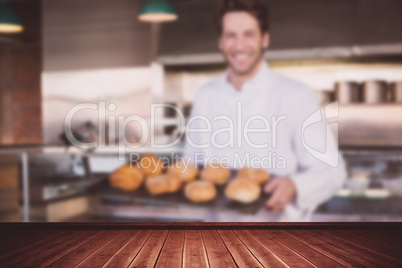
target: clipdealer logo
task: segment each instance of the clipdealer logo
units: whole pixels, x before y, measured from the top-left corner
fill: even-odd
[[[186,122],[182,111],[174,105],[168,104],[151,104],[150,118],[145,118],[139,115],[124,116],[120,115],[107,115],[108,112],[115,112],[117,108],[115,104],[106,105],[105,100],[98,103],[82,103],[71,108],[65,117],[64,128],[67,139],[76,147],[84,149],[101,148],[118,148],[119,160],[125,160],[127,149],[138,149],[144,146],[148,146],[152,149],[169,149],[176,145],[183,139],[185,132],[187,145],[198,150],[219,150],[233,148],[240,148],[244,146],[258,150],[267,150],[267,154],[271,159],[273,154],[268,150],[278,148],[278,139],[283,138],[278,131],[282,122],[287,119],[287,115],[274,116],[270,118],[257,114],[243,120],[242,103],[237,101],[237,113],[236,118],[224,115],[216,116],[212,118],[202,115],[193,116]],[[303,148],[312,156],[324,163],[336,168],[339,163],[339,156],[337,142],[330,133],[334,129],[338,130],[338,123],[327,123],[323,120],[331,120],[339,116],[339,106],[337,101],[324,107],[324,117],[320,109],[308,116],[301,126],[301,139]],[[98,120],[98,131],[99,141],[86,143],[77,140],[72,131],[72,120],[78,111],[88,109],[97,112]],[[160,119],[156,115],[156,109],[173,109],[177,114],[177,123],[182,126],[176,138],[169,143],[161,144],[156,144],[156,127]],[[135,143],[129,142],[125,136],[127,125],[132,122],[139,124],[141,128],[141,138]],[[118,139],[117,145],[114,140],[109,140],[106,144],[106,122],[109,122],[109,134],[111,125]],[[310,144],[311,139],[315,144],[317,139],[324,140],[325,146],[324,151],[319,151]],[[255,143],[250,138],[250,134],[267,135],[264,143]],[[193,133],[203,136],[202,142],[198,143],[190,139]],[[315,131],[322,126],[326,126],[325,137],[322,136],[323,131],[318,131],[319,136],[314,135]],[[218,144],[217,136],[223,134],[228,138],[222,144],[222,138]],[[228,127],[214,128],[217,122]],[[280,161],[282,168],[286,167],[285,156],[284,161]],[[195,126],[191,125],[197,121],[203,123]],[[251,126],[258,121],[259,128]]]
[[[325,148],[323,152],[318,151],[309,145],[306,136],[306,132],[316,124],[322,122],[323,120],[328,121],[339,117],[339,105],[338,100],[325,106],[323,110],[318,110],[311,114],[304,122],[302,126],[301,137],[303,146],[310,154],[319,160],[333,167],[338,166],[339,162],[339,151],[337,142],[329,132],[335,132],[337,138],[338,136],[339,126],[337,122],[324,124],[326,128],[325,135]],[[323,138],[322,136],[317,138]]]

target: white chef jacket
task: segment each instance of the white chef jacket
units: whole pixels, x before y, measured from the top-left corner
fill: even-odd
[[[184,157],[190,157],[192,161],[198,164],[204,164],[213,158],[225,159],[221,162],[234,169],[238,169],[244,166],[256,166],[260,165],[265,168],[272,174],[279,176],[286,176],[294,181],[297,193],[295,199],[287,206],[279,220],[284,221],[300,221],[309,220],[312,213],[317,206],[330,198],[342,187],[346,176],[343,160],[337,149],[337,144],[332,133],[327,128],[325,117],[321,120],[312,124],[305,121],[313,114],[320,116],[320,109],[314,91],[300,83],[270,70],[268,65],[264,62],[255,76],[244,83],[241,90],[237,91],[228,81],[228,71],[201,88],[196,93],[190,118],[187,125],[186,143]],[[325,148],[327,143],[336,144],[336,150],[329,150]],[[326,152],[324,156],[318,157],[312,154],[311,149],[321,153]],[[245,134],[244,129],[253,129]],[[338,162],[335,166],[328,164]]]

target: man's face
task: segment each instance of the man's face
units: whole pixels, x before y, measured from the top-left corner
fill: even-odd
[[[268,47],[269,39],[268,33],[262,34],[259,27],[258,22],[252,15],[246,12],[229,12],[223,17],[222,26],[222,33],[219,40],[219,47],[230,67],[233,72],[238,75],[246,75],[252,72],[256,67],[260,61],[264,50]]]

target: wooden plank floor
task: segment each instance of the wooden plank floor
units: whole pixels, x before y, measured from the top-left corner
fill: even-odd
[[[168,267],[335,267],[402,267],[402,237],[400,229],[356,229],[284,228],[233,228],[193,228],[187,229],[177,228],[169,229],[159,228],[155,229],[141,228],[131,228],[62,229],[0,230],[0,267]]]

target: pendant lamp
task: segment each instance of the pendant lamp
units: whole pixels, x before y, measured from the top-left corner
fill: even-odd
[[[144,0],[141,6],[138,18],[140,21],[149,22],[167,22],[176,20],[178,18],[175,7],[173,5],[170,0]]]
[[[6,34],[15,33],[19,33],[23,31],[23,27],[17,16],[13,10],[7,5],[6,0],[0,0],[0,33],[8,33]]]

